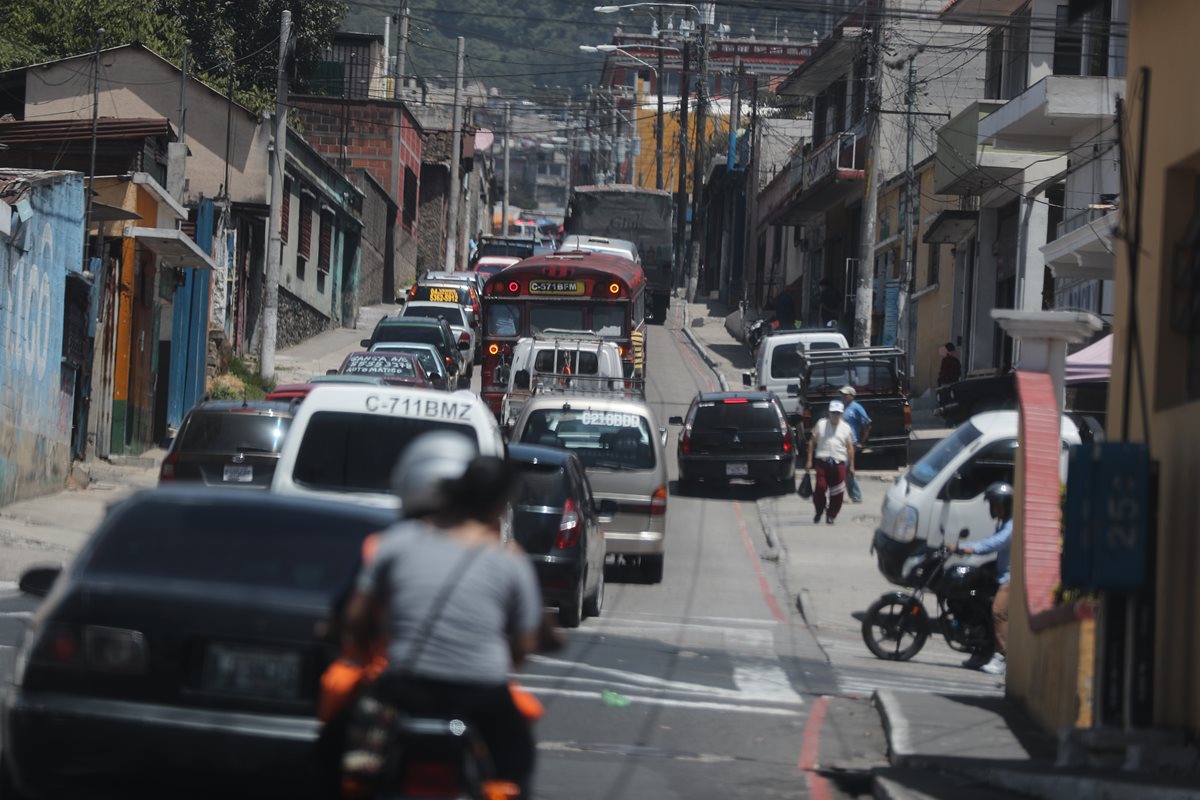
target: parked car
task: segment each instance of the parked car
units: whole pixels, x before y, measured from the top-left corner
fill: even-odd
[[[780,400],[786,413],[794,424],[798,424],[801,408],[799,395],[788,395],[787,386],[800,383],[804,356],[811,352],[845,349],[850,345],[842,333],[824,328],[770,331],[760,341],[756,356],[755,369],[742,374],[743,387],[773,392]]]
[[[381,378],[387,385],[425,387],[433,387],[416,355],[402,352],[391,352],[371,351],[351,353],[345,357],[335,374],[348,375],[361,375]]]
[[[265,400],[261,401],[209,401],[198,404],[185,417],[160,467],[159,482],[195,482],[210,486],[227,486],[264,489],[269,486],[278,461],[282,443],[293,419],[292,405],[286,401]]]
[[[682,425],[677,447],[678,474],[681,488],[693,490],[699,481],[727,484],[732,478],[774,485],[783,493],[793,492],[795,481],[795,461],[798,448],[797,437],[778,398],[771,392],[701,392],[694,398],[685,417],[671,417],[671,424]]]
[[[663,578],[668,486],[664,449],[666,430],[658,427],[652,409],[642,400],[615,394],[609,396],[582,394],[567,397],[557,394],[539,394],[527,400],[514,426],[512,441],[564,448],[575,454],[584,466],[596,497],[616,503],[614,517],[601,517],[609,554],[619,555],[622,560],[637,561],[645,580],[658,583]]]
[[[280,384],[265,396],[267,400],[295,401],[304,399],[317,385],[333,383],[347,383],[373,385],[387,385],[385,380],[379,377],[366,375],[352,375],[329,374],[310,377],[307,382],[292,384]]]
[[[606,545],[599,521],[599,509],[583,466],[576,455],[566,450],[535,445],[513,444],[508,449],[509,459],[520,473],[522,479],[513,504],[512,528],[514,537],[528,555],[537,573],[546,604],[558,607],[560,625],[575,628],[585,616],[600,616],[603,606]],[[604,509],[611,515],[613,509],[607,504]]]
[[[434,345],[402,342],[380,342],[371,347],[370,352],[403,352],[415,355],[420,362],[431,384],[436,388],[448,390],[452,388],[451,379],[444,361],[439,354],[438,350]]]
[[[360,341],[360,346],[369,351],[379,342],[398,342],[431,344],[437,347],[450,375],[457,380],[460,386],[467,383],[464,379],[465,368],[463,349],[469,347],[469,343],[460,343],[445,319],[429,319],[412,317],[405,319],[398,316],[391,316],[380,319],[369,338]]]
[[[469,380],[472,376],[478,339],[476,330],[468,312],[461,306],[455,303],[427,302],[410,302],[405,306],[400,315],[401,319],[443,319],[448,322],[455,337],[458,348],[464,359],[465,379]]]
[[[338,651],[337,642],[320,634],[335,617],[359,567],[362,539],[392,522],[395,513],[249,492],[172,487],[138,493],[114,505],[68,567],[31,569],[20,580],[22,590],[45,599],[25,630],[0,714],[5,797],[20,796],[322,797],[317,753],[319,678]]]
[[[494,415],[478,396],[466,390],[448,393],[426,388],[357,386],[319,386],[297,407],[291,431],[283,446],[270,491],[293,496],[305,496],[398,509],[399,501],[391,491],[390,479],[393,468],[410,442],[424,432],[447,429],[460,432],[475,440],[482,455],[504,456],[504,441]]]

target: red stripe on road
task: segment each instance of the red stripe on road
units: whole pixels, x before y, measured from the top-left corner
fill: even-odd
[[[804,730],[798,762],[799,769],[803,771],[811,800],[832,800],[833,793],[830,781],[816,771],[820,753],[820,738],[830,698],[823,695],[813,703]]]
[[[740,502],[735,500],[733,504],[733,508],[747,554],[756,575],[763,598],[775,619],[780,622],[785,622],[786,618],[779,604],[771,590],[770,585],[762,568],[761,561],[753,544],[740,507]]]

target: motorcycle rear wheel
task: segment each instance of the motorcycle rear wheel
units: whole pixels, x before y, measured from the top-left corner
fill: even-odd
[[[911,596],[888,595],[880,598],[872,604],[863,617],[862,626],[862,637],[869,650],[880,659],[896,661],[907,661],[914,657],[923,647],[929,635],[927,616]]]

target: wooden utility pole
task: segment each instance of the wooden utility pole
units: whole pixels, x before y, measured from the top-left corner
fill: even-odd
[[[508,235],[508,224],[510,204],[510,148],[511,126],[511,101],[505,101],[504,110],[503,170],[504,168],[503,183],[502,214],[502,225],[500,233],[503,237]]]
[[[707,128],[706,111],[708,84],[708,24],[703,22],[700,26],[699,61],[696,119],[696,137],[693,172],[692,205],[692,224],[688,252],[689,269],[687,291],[687,300],[695,301],[699,283],[700,255],[703,226],[700,223],[700,208],[704,183],[704,160],[706,153]]]
[[[656,189],[660,190],[664,189],[664,155],[663,151],[664,139],[664,88],[663,84],[664,72],[663,30],[664,18],[662,6],[657,9],[657,38],[658,42],[657,57],[657,71],[655,75],[655,79],[657,94],[657,113],[655,126],[656,148]]]
[[[281,220],[284,184],[284,165],[286,150],[288,97],[289,89],[286,61],[291,29],[291,11],[283,10],[281,17],[273,155],[271,163],[271,188],[269,222],[269,231],[263,304],[260,374],[266,380],[274,379],[278,320],[278,296],[282,255]],[[229,196],[229,188],[226,184],[225,195]]]
[[[457,266],[457,252],[460,193],[460,168],[462,140],[462,104],[465,39],[461,36],[457,38],[456,74],[453,104],[449,199],[447,219],[445,265],[446,271],[454,271]]]
[[[674,252],[674,278],[673,285],[682,285],[685,274],[685,248],[687,217],[687,169],[689,153],[688,138],[688,123],[691,87],[690,86],[690,42],[683,41],[682,70],[680,82],[679,135],[679,144],[676,204],[676,230]]]
[[[85,210],[85,235],[84,250],[88,249],[87,234],[91,226],[91,213],[95,191],[94,185],[96,169],[96,160],[98,133],[98,111],[99,99],[98,94],[99,66],[100,54],[104,36],[106,31],[103,27],[96,30],[96,40],[93,59],[93,73],[92,77],[93,103],[91,126],[90,157],[89,177],[86,195]]]
[[[868,136],[865,177],[867,181],[860,234],[860,253],[857,274],[853,344],[860,347],[870,346],[873,309],[874,281],[874,257],[879,186],[879,168],[881,128],[881,55],[883,46],[884,0],[880,0],[880,6],[875,27],[868,42],[870,70],[867,80],[868,94],[867,122]]]

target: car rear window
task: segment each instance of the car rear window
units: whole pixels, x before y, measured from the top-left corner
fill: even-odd
[[[357,353],[347,356],[340,370],[341,374],[378,376],[388,378],[417,378],[413,357],[405,353],[389,353],[381,351],[367,353]]]
[[[780,429],[782,422],[779,413],[770,401],[743,402],[729,403],[719,401],[715,402],[703,402],[698,405],[693,425],[695,429],[732,428],[743,430],[751,430]]]
[[[438,327],[423,325],[387,325],[380,328],[376,337],[376,341],[394,342],[413,342],[440,345],[444,344],[442,332]]]
[[[548,464],[538,464],[518,463],[518,469],[521,476],[515,506],[535,506],[561,508],[565,503],[567,496],[567,479],[563,466]]]
[[[771,355],[771,366],[770,373],[772,378],[799,378],[802,358],[795,345],[782,345],[773,349]]]
[[[403,312],[403,318],[422,318],[435,319],[442,318],[452,325],[465,326],[464,316],[461,307],[410,307]]]
[[[429,431],[447,429],[462,432],[474,441],[477,435],[471,426],[427,418],[413,418],[349,412],[322,411],[314,413],[306,426],[293,470],[293,480],[311,489],[345,492],[377,493],[390,491],[390,477],[397,460],[414,438]]]
[[[149,501],[118,512],[105,527],[83,569],[85,575],[133,576],[274,589],[341,592],[350,586],[358,567],[361,542],[369,533],[381,529],[383,521],[379,515],[316,512],[308,505],[293,510],[276,503],[262,505]]]
[[[184,430],[179,449],[184,453],[230,453],[251,451],[277,453],[291,422],[291,417],[269,416],[233,410],[211,411],[196,411],[192,413]]]
[[[867,362],[859,363],[839,363],[814,365],[810,371],[809,386],[815,389],[822,387],[850,385],[858,389],[890,391],[896,389],[897,381],[893,369],[887,363]]]
[[[651,427],[646,417],[634,412],[581,409],[539,409],[531,412],[521,434],[521,442],[562,447],[576,453],[585,466],[623,470],[643,470],[652,468],[657,464]]]
[[[412,354],[421,364],[427,374],[432,376],[444,374],[445,370],[439,358],[433,353],[426,349],[412,349],[401,347],[384,347],[373,352],[400,352]]]
[[[596,375],[598,371],[598,357],[595,352],[559,350],[539,350],[535,358],[534,371],[548,373],[562,373],[568,370],[573,374],[582,375]]]

